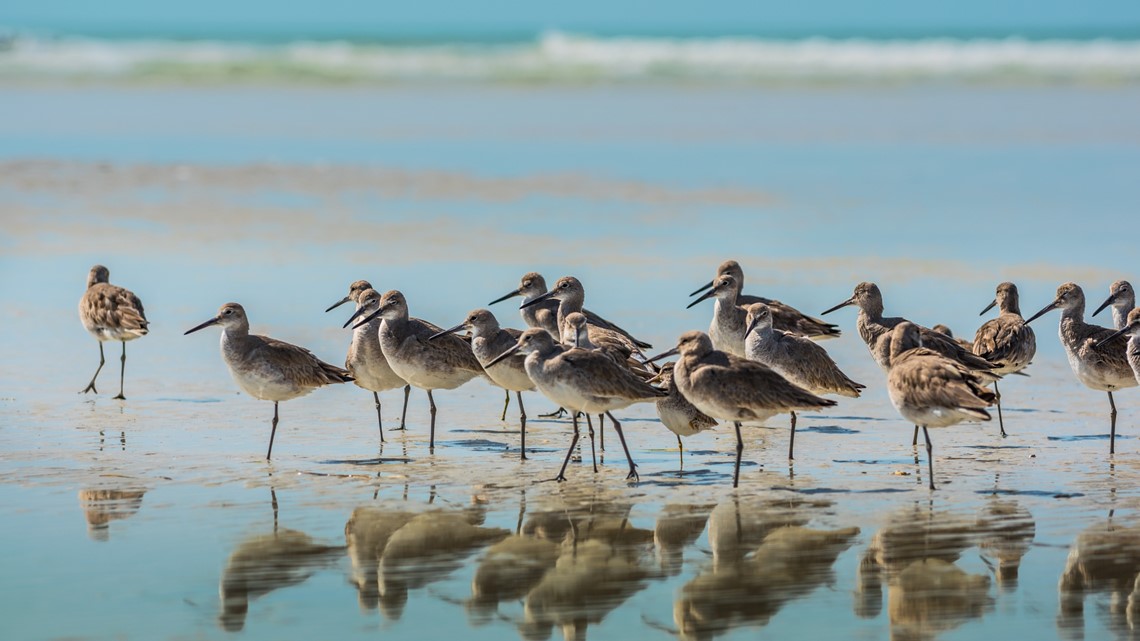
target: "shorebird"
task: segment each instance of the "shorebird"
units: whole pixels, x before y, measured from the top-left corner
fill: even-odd
[[[104,341],[120,341],[122,345],[120,383],[120,393],[112,398],[124,400],[123,383],[125,372],[125,342],[147,335],[148,324],[141,301],[135,294],[124,288],[109,284],[109,268],[96,264],[90,270],[87,281],[87,288],[79,303],[79,315],[84,328],[99,341],[100,363],[90,382],[81,392],[97,392],[95,382],[105,362],[103,347]]]
[[[776,414],[797,410],[806,410],[834,406],[835,401],[819,397],[789,382],[769,367],[713,348],[710,338],[702,332],[690,331],[680,335],[677,347],[649,359],[653,361],[675,354],[681,354],[674,368],[674,379],[682,395],[703,413],[714,418],[734,422],[737,440],[733,486],[738,487],[740,465],[743,448],[743,442],[740,430],[743,421],[763,421]]]
[[[552,335],[558,341],[567,332],[566,317],[573,312],[583,313],[584,288],[579,280],[572,276],[566,276],[559,279],[552,290],[535,298],[528,302],[523,303],[522,308],[538,305],[550,299],[559,300],[557,315],[558,332]],[[606,327],[590,322],[588,330],[591,341],[597,345],[610,344],[620,344],[628,348],[630,352],[640,354],[642,348],[650,349],[651,345],[632,337],[628,332],[611,323]]]
[[[471,340],[470,349],[492,382],[506,391],[508,396],[511,391],[516,392],[520,413],[520,451],[522,460],[526,460],[525,444],[526,415],[521,396],[521,391],[534,391],[535,387],[525,369],[525,357],[520,355],[489,365],[496,357],[516,344],[523,331],[512,328],[501,328],[493,313],[485,309],[477,309],[470,312],[464,321],[449,329],[437,333],[430,337],[432,341],[465,329],[471,331]]]
[[[1124,326],[1098,344],[1110,345],[1115,338],[1122,335],[1128,335],[1129,337],[1126,348],[1127,359],[1135,377],[1140,383],[1140,308],[1134,308],[1126,317]]]
[[[580,436],[577,413],[604,413],[608,415],[620,439],[629,464],[628,478],[638,478],[636,467],[629,453],[620,424],[612,414],[613,410],[625,408],[637,402],[651,400],[668,395],[664,391],[654,388],[601,352],[576,348],[568,349],[560,344],[545,330],[532,328],[523,332],[516,344],[488,364],[488,367],[521,351],[526,354],[525,365],[527,373],[539,391],[553,401],[571,412],[573,419],[574,434],[564,462],[555,480],[565,481],[565,470]]]
[[[986,408],[994,402],[995,395],[984,388],[985,383],[979,375],[961,364],[933,350],[922,347],[919,326],[904,320],[893,327],[890,339],[890,369],[887,379],[889,396],[893,405],[903,418],[922,428],[928,457],[929,489],[936,490],[933,478],[932,445],[927,428],[947,427],[968,420],[991,420]]]
[[[379,339],[379,328],[381,320],[377,318],[355,328],[347,356],[345,366],[355,380],[356,385],[366,390],[373,392],[381,439],[384,443],[379,392],[403,387],[405,391],[404,410],[402,414],[400,429],[405,429],[404,420],[406,416],[407,399],[410,392],[410,387],[405,380],[397,375],[383,354]],[[358,311],[370,312],[376,310],[382,295],[370,287],[358,292],[355,299]]]
[[[353,381],[348,371],[322,361],[306,349],[277,339],[249,333],[249,322],[243,307],[237,303],[227,303],[220,308],[216,316],[185,332],[186,335],[214,325],[222,325],[221,346],[222,356],[233,378],[240,388],[255,399],[274,401],[274,413],[266,460],[270,460],[278,419],[278,402],[299,397],[326,385]]]
[[[774,329],[772,309],[764,303],[756,303],[748,305],[745,350],[747,359],[759,362],[771,368],[791,383],[816,395],[834,394],[857,399],[865,386],[852,380],[842,372],[823,347],[805,337]],[[789,459],[793,459],[796,415],[794,409],[791,413],[791,435],[789,445]]]
[[[545,329],[557,340],[562,340],[558,312],[560,304],[559,300],[548,298],[536,303],[536,299],[548,293],[546,282],[543,276],[535,272],[529,272],[522,277],[518,288],[490,302],[492,305],[517,296],[524,297],[520,307],[520,313],[528,327]],[[626,331],[587,309],[579,309],[578,311],[585,315],[590,324],[615,331],[645,349],[651,348],[650,344],[642,344]]]
[[[1026,320],[1027,324],[1054,309],[1060,309],[1059,336],[1074,374],[1086,386],[1095,390],[1107,392],[1110,404],[1110,456],[1115,450],[1115,432],[1117,413],[1112,392],[1138,384],[1129,364],[1126,352],[1126,342],[1118,337],[1112,338],[1116,333],[1112,330],[1084,322],[1085,300],[1083,291],[1077,284],[1069,282],[1058,287],[1054,301]]]
[[[709,329],[709,335],[715,349],[745,358],[744,342],[747,323],[747,311],[735,302],[740,288],[734,276],[727,274],[717,277],[707,292],[687,305],[686,310],[707,299],[715,297],[714,312]]]
[[[868,348],[873,358],[885,372],[890,370],[890,338],[892,329],[903,322],[910,322],[900,317],[884,317],[882,296],[877,284],[863,281],[856,286],[852,297],[821,313],[825,315],[844,307],[854,305],[859,307],[857,322],[858,331]],[[924,327],[916,325],[920,333],[923,346],[933,350],[974,370],[984,373],[994,369],[994,365],[965,349],[953,339],[946,335]]]
[[[688,437],[716,426],[718,421],[699,410],[682,395],[674,378],[674,363],[670,362],[661,366],[660,371],[650,382],[661,384],[668,393],[667,397],[656,399],[656,411],[663,425],[677,436],[679,452],[680,469],[683,469],[683,447],[681,436]]]
[[[431,392],[436,389],[454,389],[485,372],[468,344],[457,336],[448,335],[433,341],[429,339],[443,329],[435,325],[417,318],[410,317],[407,303],[403,294],[396,290],[391,290],[383,295],[376,308],[362,320],[356,323],[355,328],[376,318],[382,319],[378,332],[382,353],[396,374],[413,386],[428,391],[431,422],[428,450],[434,450],[434,439],[437,409]],[[365,313],[361,308],[345,323],[346,327]]]
[[[972,352],[997,366],[993,373],[1002,376],[1019,372],[1029,365],[1036,352],[1035,334],[1021,316],[1017,286],[1010,282],[1003,282],[997,286],[994,300],[980,312],[984,314],[997,305],[1000,311],[999,316],[984,323],[977,331],[972,346]],[[995,401],[999,419],[999,427],[1002,437],[1006,436],[1001,408],[1001,396],[996,379],[994,385]]]
[[[744,273],[738,262],[734,260],[727,260],[720,264],[713,280],[691,293],[690,297],[701,293],[713,287],[717,278],[727,275],[732,276],[735,281],[737,296],[734,303],[741,306],[759,302],[769,305],[773,310],[774,328],[815,339],[837,338],[841,333],[838,326],[807,315],[792,307],[777,300],[757,296],[741,294],[744,284]]]
[[[944,324],[937,324],[930,327],[934,331],[940,333],[952,339],[965,349],[972,352],[973,350],[973,342],[959,337],[956,337],[950,327]]]
[[[1111,284],[1109,297],[1092,313],[1094,317],[1107,307],[1112,306],[1113,324],[1114,328],[1120,330],[1127,322],[1127,317],[1129,313],[1136,305],[1135,293],[1130,283],[1125,280],[1119,280]]]

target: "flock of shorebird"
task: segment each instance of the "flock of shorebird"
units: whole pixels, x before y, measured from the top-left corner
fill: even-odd
[[[529,330],[502,328],[492,312],[478,308],[449,330],[411,316],[403,293],[393,290],[380,295],[366,280],[353,282],[347,295],[325,311],[353,302],[357,309],[345,324],[354,330],[344,369],[322,361],[304,348],[251,332],[245,309],[238,303],[225,303],[215,316],[184,333],[220,324],[222,356],[239,387],[254,398],[275,402],[267,460],[271,457],[280,403],[328,384],[350,382],[373,392],[382,442],[384,438],[379,392],[404,387],[402,430],[411,386],[427,391],[431,420],[430,449],[434,449],[436,409],[432,391],[455,388],[480,375],[506,391],[503,419],[514,391],[520,408],[520,458],[526,459],[526,417],[521,392],[537,390],[571,415],[573,439],[555,479],[561,481],[580,437],[579,416],[586,416],[592,452],[595,434],[590,416],[608,417],[621,442],[632,478],[639,476],[614,412],[639,402],[654,401],[662,423],[680,439],[715,426],[717,420],[733,422],[736,435],[734,487],[739,483],[743,423],[761,423],[778,414],[791,414],[788,459],[794,458],[796,411],[817,410],[837,405],[821,395],[857,397],[865,387],[843,373],[817,340],[840,336],[840,329],[778,301],[742,294],[745,276],[737,261],[722,262],[713,280],[689,295],[698,296],[688,307],[710,298],[716,299],[709,334],[692,330],[681,335],[675,348],[650,358],[642,351],[652,346],[585,308],[582,282],[571,276],[561,277],[549,291],[541,274],[527,273],[516,288],[490,304],[521,296],[520,312]],[[913,446],[922,428],[927,454],[930,489],[935,489],[929,428],[991,419],[987,409],[996,403],[1001,433],[1005,437],[997,383],[1002,376],[1021,373],[1036,353],[1035,336],[1028,323],[1054,309],[1061,309],[1059,334],[1073,371],[1086,387],[1108,392],[1110,407],[1110,453],[1114,452],[1116,413],[1113,391],[1137,385],[1140,374],[1140,313],[1131,284],[1118,280],[1094,315],[1111,306],[1115,328],[1109,329],[1084,322],[1084,291],[1072,282],[1059,286],[1055,299],[1027,320],[1021,316],[1016,285],[1006,282],[997,286],[995,299],[981,313],[998,306],[1001,314],[981,325],[972,342],[955,339],[945,327],[925,328],[900,317],[885,317],[882,294],[874,283],[858,283],[852,296],[821,315],[849,306],[858,306],[857,330],[886,376],[890,399],[900,415],[915,426]],[[125,342],[147,335],[148,325],[140,299],[128,290],[110,284],[107,267],[93,266],[79,308],[82,325],[100,341],[100,365],[84,392],[95,392],[95,381],[104,362],[103,341],[123,342],[118,400],[124,398]],[[655,363],[675,354],[678,360],[659,366]]]

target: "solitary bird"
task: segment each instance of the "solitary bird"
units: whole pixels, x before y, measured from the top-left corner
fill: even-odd
[[[712,428],[717,425],[717,420],[703,413],[684,397],[677,386],[674,376],[674,363],[670,362],[662,365],[659,372],[650,382],[661,384],[668,393],[667,397],[658,398],[655,405],[658,416],[665,427],[675,434],[678,443],[680,463],[680,468],[683,469],[683,446],[681,437],[687,437]]]
[[[508,403],[510,392],[515,392],[520,410],[520,458],[526,461],[525,445],[526,415],[521,396],[521,391],[533,391],[535,388],[525,369],[525,357],[520,355],[498,362],[493,367],[489,365],[496,357],[515,345],[522,331],[514,328],[502,328],[493,313],[486,309],[477,309],[470,312],[462,323],[432,335],[429,340],[435,341],[440,338],[466,329],[471,332],[470,349],[492,383],[506,390]],[[504,407],[504,416],[507,406],[505,402]]]
[[[332,384],[353,381],[348,371],[322,361],[306,349],[277,339],[249,333],[249,322],[243,307],[237,303],[227,303],[220,308],[216,316],[185,332],[186,335],[214,325],[222,325],[221,346],[222,356],[232,376],[242,390],[259,400],[274,401],[274,413],[266,460],[270,460],[278,419],[278,403],[305,395],[317,388]]]
[[[380,319],[376,318],[355,328],[347,356],[345,366],[355,380],[355,384],[363,389],[373,392],[381,439],[384,443],[379,392],[403,387],[405,392],[400,429],[405,429],[407,402],[410,391],[410,385],[394,371],[383,354],[379,338]],[[356,293],[357,310],[371,311],[376,310],[382,295],[370,287]]]
[[[999,375],[1016,374],[1030,364],[1036,349],[1035,334],[1022,317],[1019,306],[1019,297],[1016,285],[1011,282],[1003,282],[997,286],[994,300],[980,314],[984,314],[997,305],[1000,311],[999,316],[984,323],[977,331],[972,346],[973,353],[994,364],[996,368],[992,373]],[[1000,430],[1002,437],[1006,436],[1001,408],[1001,397],[996,379],[993,383]]]
[[[526,354],[525,365],[527,373],[540,393],[571,412],[574,432],[571,444],[555,481],[565,481],[565,470],[580,436],[577,417],[578,413],[604,413],[608,415],[621,442],[629,464],[628,479],[639,477],[625,441],[621,426],[611,412],[639,402],[663,397],[668,394],[651,386],[602,352],[566,347],[560,344],[545,330],[532,328],[523,332],[515,345],[489,363],[488,368],[518,352]]]
[[[817,395],[834,394],[857,399],[865,386],[851,379],[843,373],[822,346],[805,337],[778,330],[773,327],[773,314],[771,308],[762,302],[748,305],[745,350],[746,358],[759,362],[773,369],[792,384]],[[791,413],[791,437],[789,445],[789,459],[793,458],[796,415],[794,409]]]
[[[346,326],[367,313],[366,317],[355,324],[353,329],[376,318],[382,319],[378,332],[382,352],[395,373],[413,386],[427,391],[431,418],[429,449],[433,450],[437,409],[431,392],[436,389],[454,389],[474,378],[484,374],[484,370],[465,341],[454,335],[448,335],[433,341],[429,339],[443,329],[433,324],[410,316],[405,296],[395,289],[384,294],[374,310],[369,313],[360,309],[346,322]]]
[[[86,290],[79,303],[79,315],[84,328],[99,341],[100,363],[90,382],[81,392],[97,392],[95,382],[105,362],[103,347],[104,341],[120,341],[122,345],[120,391],[114,398],[124,400],[123,381],[125,374],[125,342],[147,335],[148,324],[141,301],[135,294],[124,288],[109,284],[109,269],[101,265],[94,265],[89,272]]]
[[[1027,324],[1054,309],[1060,309],[1059,336],[1074,374],[1086,386],[1095,390],[1107,392],[1110,404],[1110,455],[1115,452],[1115,433],[1117,413],[1113,397],[1113,391],[1134,386],[1138,384],[1129,364],[1126,352],[1126,342],[1113,330],[1084,322],[1085,298],[1082,288],[1071,282],[1059,286],[1054,300],[1028,319]]]
[[[682,395],[699,410],[710,417],[734,422],[737,440],[733,486],[737,488],[743,445],[740,429],[743,421],[762,421],[776,414],[797,410],[808,410],[834,406],[835,401],[819,397],[789,382],[768,366],[715,349],[708,335],[698,331],[690,331],[680,335],[677,347],[654,357],[649,360],[657,360],[673,354],[681,354],[674,368],[674,379]]]
[[[922,428],[928,457],[929,489],[936,490],[933,478],[932,444],[928,432],[929,427],[946,427],[967,420],[991,420],[986,408],[995,401],[995,395],[984,387],[984,382],[979,375],[961,364],[921,345],[920,328],[905,320],[897,325],[891,331],[890,364],[887,383],[891,402],[902,417]]]
[[[717,278],[727,275],[734,279],[737,295],[734,303],[741,306],[759,302],[767,304],[772,308],[775,328],[815,339],[837,338],[841,333],[838,326],[810,316],[803,313],[791,306],[774,299],[742,294],[744,283],[743,270],[736,260],[726,260],[719,265],[714,279],[691,293],[690,297],[701,293],[714,286]]]
[[[1113,324],[1114,328],[1119,330],[1127,323],[1126,319],[1129,313],[1136,305],[1135,293],[1130,283],[1125,280],[1118,280],[1111,285],[1109,297],[1092,313],[1094,317],[1107,307],[1112,306]]]

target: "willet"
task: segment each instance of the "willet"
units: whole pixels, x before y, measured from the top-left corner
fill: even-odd
[[[1115,432],[1117,412],[1112,393],[1117,390],[1138,385],[1129,364],[1126,352],[1126,341],[1118,337],[1110,339],[1116,332],[1110,329],[1086,323],[1084,319],[1085,301],[1083,290],[1077,284],[1069,282],[1058,287],[1055,300],[1025,321],[1029,323],[1053,309],[1062,309],[1059,324],[1059,336],[1074,374],[1086,386],[1095,390],[1107,392],[1110,404],[1110,456],[1115,450]]]
[[[656,399],[656,411],[663,425],[677,436],[679,452],[680,469],[683,469],[683,446],[681,438],[691,436],[716,426],[718,421],[699,410],[682,395],[674,378],[674,363],[670,362],[661,366],[660,371],[650,382],[659,382],[668,393],[667,397]]]
[[[947,427],[968,420],[991,420],[985,408],[993,403],[995,395],[984,388],[985,382],[973,371],[933,350],[921,347],[920,328],[912,323],[904,321],[895,325],[891,331],[890,368],[887,383],[891,402],[902,417],[914,424],[921,426],[925,440],[928,459],[929,489],[934,490],[932,453],[933,449],[927,428]]]
[[[625,441],[621,426],[611,412],[636,403],[666,396],[666,392],[654,388],[601,352],[575,348],[569,349],[556,342],[545,330],[533,328],[524,331],[516,344],[487,365],[490,366],[520,351],[526,354],[525,365],[528,374],[538,390],[551,400],[570,411],[573,418],[574,435],[565,459],[555,480],[565,481],[565,470],[580,436],[577,413],[607,413],[620,439],[629,464],[628,478],[637,478],[638,474]]]
[[[405,429],[406,408],[410,387],[405,380],[397,375],[383,354],[379,338],[380,319],[376,318],[353,329],[353,336],[346,359],[346,368],[354,378],[357,386],[373,392],[381,438],[384,443],[379,392],[403,387],[405,391],[404,408],[399,429]],[[356,293],[357,312],[362,310],[366,313],[376,310],[382,296],[371,287]]]
[[[1025,322],[1020,312],[1017,286],[1011,282],[1003,282],[997,286],[995,298],[980,314],[984,314],[997,305],[1000,311],[999,316],[986,322],[977,330],[972,348],[973,352],[997,366],[993,373],[1002,376],[1019,372],[1029,365],[1035,354],[1036,349],[1034,332]],[[996,379],[993,383],[1001,436],[1006,437],[1001,407],[1001,396]]]
[[[485,309],[476,309],[469,313],[463,322],[451,328],[435,334],[429,339],[434,341],[442,337],[466,329],[471,332],[471,340],[470,349],[492,382],[507,391],[516,393],[520,411],[520,458],[526,461],[525,446],[526,415],[521,395],[521,391],[532,391],[536,388],[525,370],[525,356],[519,355],[499,362],[492,366],[489,365],[496,357],[515,345],[522,331],[514,328],[501,328],[493,313]]]
[[[868,348],[873,358],[885,372],[890,370],[890,354],[891,332],[896,325],[907,321],[902,317],[883,317],[883,299],[878,286],[869,282],[862,282],[857,285],[851,298],[824,311],[825,315],[844,307],[854,305],[859,307],[857,322],[858,331]],[[994,369],[994,365],[965,349],[953,339],[946,335],[924,327],[916,325],[919,330],[923,346],[933,350],[972,369],[984,373]]]
[[[103,346],[104,341],[120,341],[122,345],[120,383],[120,393],[112,398],[124,400],[123,385],[125,373],[125,342],[147,335],[148,324],[141,301],[135,294],[124,288],[109,284],[109,269],[101,265],[91,267],[87,281],[87,288],[79,303],[79,315],[84,328],[99,341],[100,363],[90,382],[82,392],[97,392],[95,382],[105,362]]]
[[[1113,340],[1117,337],[1123,335],[1129,335],[1126,350],[1127,359],[1135,377],[1140,383],[1140,308],[1135,308],[1130,311],[1125,320],[1124,326],[1101,342],[1106,345],[1111,345]]]
[[[742,294],[744,283],[744,273],[738,262],[734,260],[727,260],[720,264],[713,280],[689,295],[695,296],[714,286],[717,278],[726,275],[733,276],[737,293],[735,304],[742,306],[759,302],[767,304],[773,310],[774,328],[815,339],[837,338],[841,333],[838,326],[807,315],[791,306],[774,299]]]
[[[325,310],[326,313],[335,309],[348,302],[358,302],[361,294],[367,290],[375,291],[371,284],[365,280],[357,280],[350,285],[348,295]],[[401,431],[406,429],[406,414],[411,387],[409,384],[404,383],[404,396],[401,414],[400,426],[394,431]],[[379,351],[378,338],[373,342],[370,337],[367,349],[374,350],[369,352],[367,358],[375,359],[378,354],[381,359],[383,354]],[[378,415],[379,422],[381,407],[377,391],[374,389],[374,398]],[[354,343],[350,346],[349,359],[352,359],[357,334],[354,331]],[[378,366],[379,370],[390,369],[385,360],[383,365]],[[381,371],[382,379],[389,380],[385,372]],[[378,391],[384,391],[393,387],[384,387]],[[372,331],[370,336],[375,337],[376,332]],[[382,426],[381,426],[381,439],[383,443]],[[352,367],[348,366],[348,370],[352,371]],[[377,300],[380,295],[376,292]],[[374,323],[375,327],[378,327],[378,323]],[[360,385],[359,378],[356,383]]]
[[[1125,326],[1129,312],[1136,306],[1136,300],[1135,293],[1130,283],[1125,280],[1119,280],[1111,284],[1109,297],[1092,313],[1094,317],[1107,307],[1112,306],[1113,324],[1114,328],[1119,330]]]
[[[965,349],[972,352],[973,350],[973,342],[956,336],[954,334],[950,327],[944,324],[936,324],[931,327],[931,330],[942,334],[952,339]]]
[[[791,383],[816,395],[834,394],[857,399],[865,386],[852,380],[842,372],[823,347],[805,337],[774,329],[772,309],[764,303],[753,303],[748,306],[745,352],[748,359],[759,362],[773,369]],[[796,421],[796,414],[794,409],[791,413],[791,434],[789,444],[789,459],[793,459]]]
[[[737,488],[743,445],[740,429],[743,421],[763,421],[776,414],[797,410],[807,410],[835,406],[835,401],[819,397],[789,382],[768,366],[714,349],[710,338],[702,332],[690,331],[679,336],[678,347],[649,359],[657,360],[673,354],[681,354],[674,368],[674,379],[683,396],[702,412],[711,417],[734,422],[737,440],[733,486]]]
[[[278,403],[307,394],[317,388],[330,384],[353,381],[348,371],[322,361],[306,349],[277,339],[249,333],[249,322],[243,307],[236,303],[227,303],[220,308],[216,316],[185,332],[186,335],[214,325],[222,325],[221,346],[222,356],[232,376],[242,390],[255,399],[274,401],[274,413],[266,460],[270,460],[278,418]]]
[[[559,301],[557,319],[559,331],[553,335],[557,341],[567,332],[566,317],[573,312],[585,313],[583,307],[585,295],[584,288],[579,280],[572,276],[566,276],[559,279],[552,290],[535,298],[528,302],[523,303],[523,307],[535,306],[553,298]],[[627,331],[611,323],[605,326],[590,321],[588,328],[591,341],[597,345],[610,344],[620,344],[626,346],[631,353],[641,353],[641,349],[651,347],[651,345],[632,337]]]
[[[429,450],[434,450],[434,439],[437,409],[431,392],[436,389],[454,389],[485,372],[466,341],[452,334],[433,341],[429,339],[443,329],[433,324],[410,316],[405,296],[397,290],[391,290],[383,295],[376,309],[356,324],[354,328],[375,318],[382,319],[378,333],[383,354],[395,373],[413,386],[428,391],[430,418]],[[348,325],[366,312],[358,310],[344,325]]]
[[[736,302],[740,288],[734,276],[727,274],[717,277],[708,291],[687,305],[688,309],[709,298],[715,297],[714,312],[709,329],[709,335],[715,349],[729,353],[742,358],[746,358],[744,349],[745,333],[747,326],[747,311]]]

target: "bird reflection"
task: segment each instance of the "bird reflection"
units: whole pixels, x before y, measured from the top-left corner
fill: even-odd
[[[995,575],[998,585],[1005,590],[1016,589],[1021,559],[1029,550],[1035,537],[1035,524],[1031,514],[1017,502],[995,498],[988,502],[979,514],[976,523],[981,539],[978,543],[984,558],[992,567],[996,566]]]
[[[277,527],[277,496],[272,491],[274,514],[273,533],[246,538],[229,557],[220,582],[220,594],[222,610],[218,621],[225,630],[235,632],[243,629],[247,615],[250,601],[277,589],[304,583],[318,569],[332,565],[344,551],[344,547],[319,544],[303,532]]]
[[[361,610],[379,609],[386,618],[394,620],[401,618],[410,591],[442,579],[460,566],[464,557],[474,549],[508,536],[510,532],[506,529],[480,527],[486,513],[479,504],[466,509],[450,511],[434,510],[420,513],[372,507],[356,508],[345,527],[346,542],[352,565],[352,581],[357,587]]]
[[[933,639],[938,633],[955,628],[967,620],[980,617],[992,607],[988,576],[967,574],[955,565],[962,552],[976,544],[979,539],[978,520],[950,512],[940,512],[917,505],[890,515],[887,525],[875,535],[860,561],[856,614],[865,617],[878,616],[882,607],[881,583],[886,583],[888,591],[888,611],[892,641]],[[984,521],[983,536],[991,542],[998,527],[995,517]],[[1017,509],[1008,507],[1011,513],[1017,514]]]
[[[88,537],[101,542],[109,540],[110,532],[109,526],[111,521],[125,519],[134,515],[141,507],[145,490],[139,489],[84,489],[79,492],[78,498],[86,520]]]
[[[1058,629],[1063,638],[1080,639],[1084,637],[1084,601],[1087,595],[1103,594],[1109,597],[1109,606],[1101,610],[1105,613],[1107,626],[1119,638],[1140,638],[1140,524],[1124,524],[1110,519],[1091,527],[1080,534],[1071,546],[1067,562],[1058,586],[1059,598]]]
[[[706,527],[712,506],[667,504],[657,519],[654,531],[654,544],[661,571],[667,576],[675,576],[680,573],[683,565],[683,551],[698,539]]]

